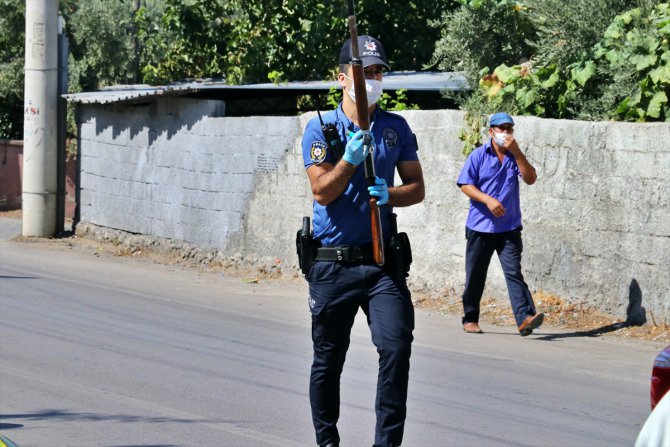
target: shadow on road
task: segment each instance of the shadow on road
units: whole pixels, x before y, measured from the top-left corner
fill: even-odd
[[[18,276],[4,275],[0,275],[0,279],[38,279],[37,277],[31,276]]]
[[[632,325],[625,322],[620,322],[589,330],[573,332],[552,334],[548,334],[537,337],[536,339],[541,340],[551,340],[564,338],[581,337],[595,337],[627,327]]]
[[[25,414],[4,414],[0,415],[0,421],[14,419],[35,421],[42,420],[77,421],[85,420],[88,421],[106,421],[113,420],[121,422],[137,422],[160,423],[168,422],[173,423],[183,423],[187,424],[194,423],[239,423],[244,421],[236,421],[204,419],[198,419],[158,417],[149,417],[129,415],[100,414],[96,413],[80,413],[54,409],[44,409],[46,410]],[[19,425],[17,424],[8,424],[0,422],[3,425]]]
[[[90,413],[79,413],[53,409],[45,409],[47,410],[24,414],[0,414],[0,421],[14,419],[33,421],[55,420],[62,421],[79,421],[83,420],[92,421],[101,421],[114,420],[122,422],[176,423],[218,423],[222,422],[229,423],[235,423],[241,421],[229,421],[198,419],[180,419],[160,417],[147,417],[127,415],[110,415]],[[143,444],[123,444],[109,447],[177,447],[177,444],[157,444],[153,445]],[[22,424],[0,422],[0,430],[18,429],[26,426]]]

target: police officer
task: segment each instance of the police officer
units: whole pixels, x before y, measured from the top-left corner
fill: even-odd
[[[365,73],[374,165],[377,177],[375,186],[369,186],[364,174],[363,163],[367,154],[359,124],[350,63],[352,59],[350,39],[345,42],[340,52],[338,80],[343,89],[343,99],[338,108],[323,115],[323,123],[333,123],[346,149],[339,160],[324,136],[319,119],[315,117],[307,124],[302,141],[304,163],[314,197],[313,210],[313,234],[318,248],[315,261],[306,275],[309,286],[309,306],[312,318],[313,361],[310,380],[310,398],[317,443],[321,446],[338,446],[340,440],[337,427],[340,399],[340,377],[349,345],[351,328],[359,308],[366,314],[372,340],[379,355],[379,368],[375,409],[376,413],[375,446],[400,446],[404,429],[410,356],[414,325],[414,310],[405,279],[392,275],[374,262],[372,254],[369,198],[374,197],[378,199],[384,237],[388,241],[392,208],[413,205],[424,199],[423,175],[417,152],[416,138],[404,118],[380,109],[376,104],[381,95],[384,72],[389,66],[382,44],[374,37],[363,35],[358,37],[361,57]],[[402,184],[396,186],[393,181],[396,169]]]

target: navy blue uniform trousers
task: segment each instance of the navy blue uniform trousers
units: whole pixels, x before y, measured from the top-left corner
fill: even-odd
[[[350,333],[359,307],[366,314],[372,340],[379,355],[379,367],[375,408],[376,415],[375,446],[400,446],[403,436],[405,419],[410,356],[414,325],[414,310],[405,281],[395,281],[377,265],[336,263],[319,261],[314,264],[307,276],[309,287],[309,304],[312,317],[312,335],[314,355],[311,371],[309,392],[317,443],[323,445],[340,442],[337,426],[340,404],[340,378],[350,342]]]
[[[488,269],[493,253],[497,252],[505,278],[517,326],[521,325],[528,316],[536,314],[536,310],[528,287],[524,280],[521,270],[521,258],[523,247],[520,228],[516,230],[500,233],[486,233],[478,232],[466,227],[466,283],[462,299],[464,311],[463,323],[478,322],[480,313],[480,304],[486,281]]]

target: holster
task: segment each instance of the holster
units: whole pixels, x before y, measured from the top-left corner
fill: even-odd
[[[412,256],[411,247],[408,235],[404,232],[398,233],[397,228],[397,217],[395,213],[391,213],[390,217],[391,229],[391,236],[386,255],[386,267],[389,274],[393,276],[397,280],[405,280],[408,275],[412,261]]]
[[[296,240],[296,247],[300,269],[303,275],[307,275],[316,258],[317,246],[313,238],[309,217],[305,216],[303,219],[303,224],[301,229],[297,231]]]

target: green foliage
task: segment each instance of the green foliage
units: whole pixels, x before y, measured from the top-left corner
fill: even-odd
[[[459,7],[460,0],[447,0],[443,1],[425,0],[359,0],[355,2],[359,34],[369,34],[377,37],[384,45],[392,70],[420,70],[430,61],[441,32],[438,28],[425,26],[429,22],[438,21],[447,13]],[[336,56],[343,41],[348,35],[348,30],[344,27],[337,36],[335,43],[335,53],[328,53]],[[348,13],[343,8],[342,13],[345,17]],[[346,1],[341,3],[346,6]]]
[[[595,54],[596,61],[611,81],[610,86],[629,85],[632,89],[613,97],[620,100],[615,110],[611,114],[612,118],[629,121],[670,121],[670,107],[668,101],[670,94],[670,4],[664,3],[649,7],[636,8],[617,17],[608,28],[601,43],[596,47]]]
[[[142,55],[141,62],[144,81],[153,84],[158,84],[190,78],[221,77],[225,63],[225,55],[219,50],[218,43],[227,41],[230,37],[231,25],[235,17],[235,10],[225,3],[213,0],[191,1],[167,0],[160,16],[156,17],[145,7],[140,8],[135,18],[138,28],[138,37],[142,44]]]
[[[537,30],[536,53],[528,62],[517,65],[499,64],[492,72],[485,66],[479,73],[477,88],[470,97],[458,103],[472,116],[481,116],[501,109],[513,114],[568,119],[646,121],[670,121],[670,49],[668,43],[670,36],[670,6],[666,3],[657,4],[650,0],[640,0],[640,7],[623,12],[615,9],[625,7],[630,1],[605,2],[580,0],[575,3],[565,3],[554,0],[529,0],[529,14]],[[469,151],[482,133],[479,127],[474,121],[463,130],[464,152]],[[601,17],[610,17],[619,12],[610,22],[600,23]]]
[[[23,117],[24,41],[23,37],[25,26],[25,0],[0,0],[0,8],[3,12],[0,16],[0,99],[0,139],[21,139],[23,132]]]
[[[60,10],[65,19],[65,30],[70,40],[69,76],[70,92],[93,90],[110,85],[136,81],[136,64],[140,66],[143,81],[158,84],[193,78],[224,77],[231,83],[322,79],[330,77],[336,64],[341,44],[348,36],[346,2],[327,2],[320,0],[142,0],[140,9],[134,15],[133,0],[60,0]],[[440,30],[424,28],[426,22],[437,18],[454,5],[451,0],[437,4],[427,0],[361,0],[356,3],[359,33],[377,35],[384,43],[393,69],[418,69],[429,59]],[[25,18],[25,0],[0,0],[0,71],[0,136],[21,138],[23,123],[23,57]]]
[[[284,82],[283,79],[283,72],[277,71],[271,71],[268,75],[268,79],[273,83],[277,85]]]
[[[153,84],[166,83],[187,78],[224,78],[231,84],[271,81],[280,82],[290,79],[306,79],[324,77],[336,62],[335,57],[325,62],[323,54],[335,54],[334,43],[346,26],[344,12],[336,13],[328,2],[285,0],[281,2],[265,0],[246,1],[238,0],[225,2],[213,0],[167,0],[167,5],[158,23],[146,16],[142,10],[138,17],[140,38],[143,42],[143,72],[145,81]]]
[[[555,65],[559,67],[565,67],[570,64],[587,58],[591,49],[601,38],[608,25],[616,15],[635,6],[637,0],[573,0],[569,2],[562,0],[525,0],[528,7],[528,16],[536,31],[536,37],[532,42],[534,51],[533,58],[535,65],[542,66]]]
[[[483,129],[486,124],[487,116],[476,113],[466,112],[465,120],[467,125],[459,132],[459,139],[463,142],[461,151],[463,155],[467,157],[475,148],[482,144]]]
[[[210,77],[223,78],[232,84],[273,81],[325,79],[336,64],[341,45],[348,35],[346,2],[326,2],[322,0],[168,0],[159,22],[142,12],[137,17],[143,48],[142,64],[145,81],[152,83],[165,83],[182,79]],[[441,2],[437,5],[427,0],[402,1],[398,0],[366,0],[357,2],[357,19],[359,34],[375,34],[384,44],[393,69],[418,69],[429,59],[438,30],[425,30],[425,22],[438,17],[453,3]]]
[[[392,93],[384,92],[378,102],[379,106],[383,109],[389,111],[417,110],[419,109],[418,105],[409,102],[406,94],[408,90],[404,89],[399,89]]]
[[[130,52],[131,0],[88,0],[84,3],[79,0],[59,0],[60,11],[65,20],[65,31],[69,39],[70,54],[69,59],[69,92],[95,89],[102,86],[125,82],[128,78],[128,71],[132,56]],[[0,9],[3,13],[0,17],[0,95],[3,99],[0,109],[0,138],[22,138],[23,128],[24,54],[25,26],[25,0],[0,0]],[[74,131],[74,123],[70,112],[69,131]]]
[[[490,74],[497,66],[507,64],[513,65],[532,57],[532,47],[529,40],[535,37],[535,30],[530,20],[527,7],[523,4],[512,0],[459,0],[460,6],[457,10],[443,13],[441,19],[429,22],[432,28],[440,29],[441,36],[435,47],[431,65],[445,71],[458,71],[463,73],[471,86],[477,86],[481,77],[486,76],[489,83],[493,80]],[[475,89],[474,93],[444,93],[466,111],[466,125],[459,136],[462,142],[462,153],[466,155],[481,143],[483,126],[487,115],[498,110],[503,110],[502,101],[494,101],[482,91]]]
[[[499,108],[495,108],[479,95],[473,95],[461,94],[459,101],[462,105],[462,109],[466,111],[465,119],[466,123],[465,127],[460,130],[459,138],[463,143],[461,149],[462,154],[466,156],[478,146],[482,144],[486,123],[490,114],[505,109]]]
[[[431,26],[441,31],[441,36],[436,44],[431,65],[445,71],[462,71],[471,81],[476,79],[480,70],[486,67],[490,70],[501,64],[516,64],[532,55],[532,49],[528,40],[534,36],[534,29],[529,19],[526,6],[513,0],[460,0],[460,8],[453,12],[445,11],[440,19],[429,22]]]
[[[516,114],[524,114],[540,116],[560,117],[563,110],[555,105],[559,103],[558,92],[555,88],[560,79],[556,64],[531,71],[530,64],[520,65],[509,67],[503,64],[495,69],[492,75],[482,77],[477,94],[482,95],[489,105],[491,110],[508,110]]]
[[[343,92],[342,89],[339,89],[335,87],[331,87],[329,91],[329,93],[327,97],[327,103],[332,109],[337,108],[339,104],[342,100],[342,96]]]
[[[389,111],[415,110],[419,109],[418,105],[409,102],[406,94],[407,90],[405,89],[400,89],[391,93],[384,91],[378,102],[379,106],[383,109]],[[342,89],[332,87],[329,92],[326,98],[326,103],[329,108],[333,109],[339,106],[339,104],[342,100]]]
[[[670,120],[668,109],[668,97],[670,93],[670,49],[667,41],[670,36],[670,6],[666,3],[647,8],[635,8],[615,17],[598,43],[593,46],[588,57],[571,63],[561,69],[557,65],[532,67],[524,73],[520,67],[513,67],[517,75],[499,79],[501,86],[495,96],[490,86],[483,85],[479,92],[487,92],[490,100],[504,105],[514,113],[548,117],[588,119],[613,119],[629,121],[659,121]],[[495,72],[503,71],[500,66]]]
[[[110,85],[127,82],[132,76],[133,50],[132,52],[131,33],[133,22],[131,0],[88,0],[84,3],[78,2],[70,2],[66,18],[67,33],[70,39],[69,78],[69,92],[93,90]]]

